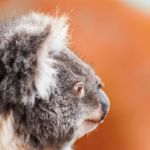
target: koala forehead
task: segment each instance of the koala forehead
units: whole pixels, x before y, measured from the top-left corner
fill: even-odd
[[[68,85],[67,84],[67,82],[72,81],[73,86],[74,85],[78,82],[84,82],[87,86],[89,82],[90,83],[94,84],[98,81],[98,77],[95,74],[95,73],[89,65],[84,62],[77,56],[74,53],[67,49],[61,51],[60,52],[53,56],[54,60],[58,63],[55,64],[55,67],[59,76],[60,79],[63,80],[64,84],[66,84],[69,88],[69,85],[72,86],[69,82]]]

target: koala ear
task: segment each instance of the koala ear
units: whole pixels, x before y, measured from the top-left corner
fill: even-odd
[[[56,17],[47,16],[42,14],[33,13],[27,17],[22,19],[23,20],[29,23],[23,24],[23,25],[19,27],[21,31],[24,25],[24,28],[27,28],[27,32],[31,33],[31,34],[43,32],[43,33],[47,33],[46,37],[40,45],[40,46],[36,48],[37,50],[37,65],[35,70],[34,79],[34,84],[40,97],[43,99],[47,100],[49,99],[49,95],[55,91],[56,87],[56,80],[57,72],[55,68],[54,67],[54,63],[56,63],[52,56],[50,54],[51,52],[58,53],[68,47],[69,36],[68,35],[68,27],[67,18],[66,16]],[[39,39],[41,39],[40,36]]]
[[[35,34],[43,32],[43,30],[49,26],[50,27],[50,31],[49,35],[47,39],[47,42],[43,45],[45,45],[48,47],[47,51],[54,50],[56,51],[61,50],[67,47],[68,45],[69,38],[68,29],[68,25],[67,20],[69,19],[65,16],[55,17],[44,15],[45,14],[35,13],[34,12],[26,16],[22,17],[19,22],[21,23],[16,27],[17,32],[24,31],[31,34]],[[47,50],[43,50],[41,51],[45,51]]]
[[[66,49],[68,46],[69,37],[68,34],[68,28],[67,17],[63,16],[59,17],[51,17],[39,14],[37,14],[33,13],[32,16],[37,22],[41,22],[43,26],[46,25],[48,25],[50,30],[49,34],[45,40],[40,47],[40,48],[37,52],[37,66],[35,76],[35,86],[41,98],[48,100],[50,93],[53,93],[56,87],[56,80],[57,72],[55,68],[53,67],[56,62],[50,54],[51,52],[58,53],[62,50]]]
[[[15,103],[21,100],[25,104],[30,103],[34,104],[35,98],[35,90],[38,96],[44,100],[48,100],[50,93],[54,92],[56,85],[56,80],[57,72],[54,66],[55,61],[50,54],[52,52],[59,52],[64,49],[68,47],[68,29],[67,18],[63,16],[61,17],[52,17],[41,14],[36,13],[32,13],[28,15],[18,18],[14,18],[5,23],[4,24],[5,28],[0,30],[0,40],[2,41],[0,44],[0,56],[2,61],[0,63],[1,70],[0,71],[0,79],[2,80],[5,75],[5,70],[2,64],[5,64],[7,74],[5,80],[1,82],[0,93],[3,93],[0,98],[7,102],[7,98],[11,102]]]
[[[35,45],[33,46],[36,51],[36,56],[35,61],[36,59],[36,65],[33,76],[34,84],[39,96],[43,99],[48,100],[49,98],[50,93],[53,93],[56,87],[56,78],[57,72],[55,68],[53,67],[55,62],[55,61],[52,56],[50,56],[51,51],[52,52],[57,53],[67,48],[69,39],[68,32],[68,28],[67,17],[63,16],[59,17],[53,17],[37,13],[32,13],[27,16],[21,18],[20,23],[16,29],[17,33],[23,32],[21,31],[25,32],[33,38],[31,45]]]

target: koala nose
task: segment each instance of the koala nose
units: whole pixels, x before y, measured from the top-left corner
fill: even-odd
[[[103,113],[106,114],[109,110],[110,104],[109,100],[107,96],[103,90],[100,90],[99,92],[100,102]]]

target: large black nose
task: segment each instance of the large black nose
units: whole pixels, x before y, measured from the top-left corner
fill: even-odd
[[[110,104],[109,100],[107,96],[103,90],[100,90],[99,92],[100,102],[102,109],[103,113],[106,114],[109,110]]]

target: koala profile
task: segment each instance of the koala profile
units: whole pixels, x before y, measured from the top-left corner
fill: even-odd
[[[30,13],[30,14],[5,21],[0,24],[0,150],[72,150],[72,144],[79,138],[95,129],[104,118],[108,111],[109,107],[109,101],[102,89],[102,83],[92,68],[78,57],[70,50],[68,45],[69,41],[67,20],[65,16],[59,17],[52,17],[37,13]]]

